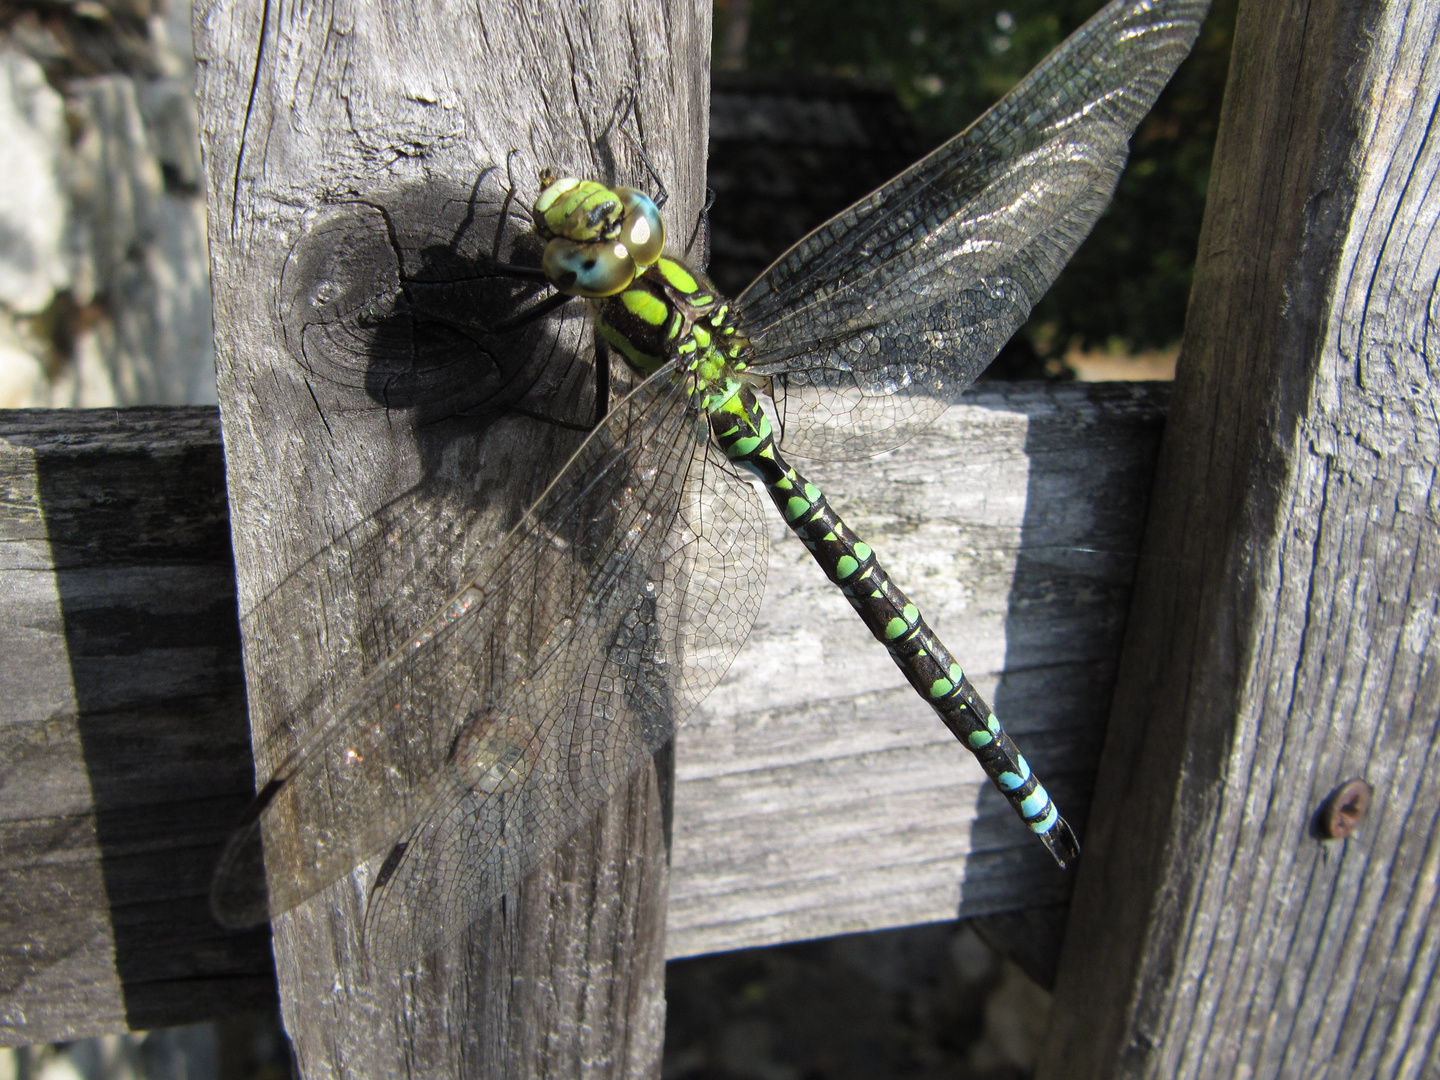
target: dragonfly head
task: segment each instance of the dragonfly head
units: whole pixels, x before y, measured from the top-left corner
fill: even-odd
[[[643,268],[657,262],[664,248],[664,225],[657,205],[644,193],[629,187],[607,187],[597,182],[559,176],[547,169],[540,173],[542,189],[531,211],[535,229],[546,242],[542,265],[547,278],[556,289],[569,295],[598,298],[617,294],[626,288]]]

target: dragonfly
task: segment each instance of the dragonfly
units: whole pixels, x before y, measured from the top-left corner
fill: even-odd
[[[363,932],[366,953],[377,967],[423,957],[461,933],[615,794],[713,689],[750,633],[764,588],[767,536],[758,484],[902,671],[1063,868],[1080,854],[1077,837],[955,658],[876,557],[785,455],[859,459],[898,445],[924,428],[980,373],[1023,322],[1110,200],[1135,130],[1195,40],[1209,0],[1112,0],[969,128],[803,239],[730,303],[696,268],[664,255],[664,218],[643,191],[543,171],[531,221],[544,247],[541,270],[558,295],[588,299],[598,334],[644,379],[604,416],[522,520],[487,554],[466,586],[409,641],[348,690],[263,786],[224,850],[212,885],[211,908],[224,926],[251,926],[295,907],[364,863],[372,867]]]

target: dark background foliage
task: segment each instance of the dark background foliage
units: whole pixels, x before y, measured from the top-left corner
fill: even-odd
[[[890,87],[910,117],[920,153],[962,130],[1102,5],[1093,0],[897,0],[882,5],[846,0],[718,0],[716,7],[716,66],[754,73],[840,77]],[[1037,307],[1017,346],[1043,359],[1059,357],[1068,348],[1122,345],[1133,350],[1171,346],[1181,337],[1233,32],[1236,0],[1216,0],[1195,49],[1138,131],[1113,204],[1057,283]]]

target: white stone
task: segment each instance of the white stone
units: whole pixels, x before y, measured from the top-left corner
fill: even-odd
[[[140,92],[127,77],[106,76],[72,82],[71,107],[81,119],[81,133],[76,142],[74,245],[77,251],[77,295],[103,295],[111,324],[109,333],[98,333],[77,356],[80,403],[97,404],[110,393],[119,404],[199,404],[215,402],[204,206],[200,197],[167,192],[160,160],[163,156],[181,184],[199,162],[187,162],[183,143],[193,138],[186,126],[193,113],[181,85],[167,80]],[[148,127],[141,97],[148,101],[161,132]]]
[[[44,407],[50,405],[50,386],[44,368],[39,359],[15,345],[0,341],[0,409]]]
[[[0,44],[0,242],[0,390],[6,402],[89,406],[215,403],[207,250],[188,4],[176,0],[148,19],[151,77],[113,74],[67,80],[64,98],[46,81],[42,68],[26,54]],[[32,325],[56,336],[54,341],[29,341],[13,317],[46,313],[62,289],[71,299]],[[68,340],[71,354],[58,369],[39,360]]]
[[[56,291],[71,286],[72,272],[64,245],[67,223],[64,154],[68,140],[63,97],[48,84],[37,62],[8,48],[0,47],[0,175],[5,178],[0,187],[0,301],[16,313],[35,314],[48,308]]]
[[[116,352],[113,326],[105,320],[76,336],[73,358],[73,388],[67,387],[73,394],[73,399],[65,403],[70,406],[84,408],[115,407],[124,404],[136,404],[135,395],[123,393],[116,384],[115,367],[112,361]]]

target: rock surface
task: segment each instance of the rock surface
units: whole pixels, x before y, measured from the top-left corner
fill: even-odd
[[[143,0],[102,4],[91,1],[15,13],[0,36],[0,193],[0,407],[201,404],[215,402],[204,203],[198,184],[199,158],[188,6],[172,3],[164,10]]]

